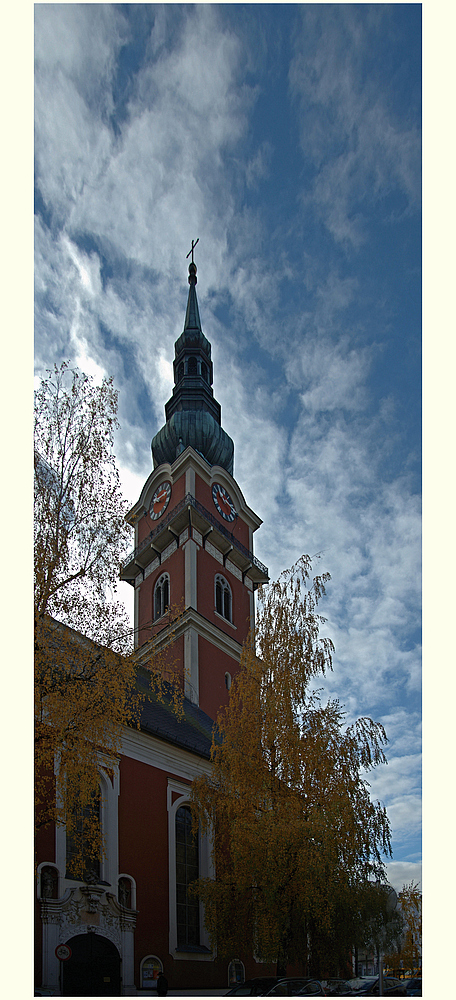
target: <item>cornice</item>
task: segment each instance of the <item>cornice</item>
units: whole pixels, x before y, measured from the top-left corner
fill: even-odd
[[[238,514],[254,532],[263,523],[261,518],[247,505],[241,489],[235,479],[223,468],[217,465],[210,466],[190,445],[176,459],[173,464],[163,463],[155,468],[149,476],[144,485],[138,500],[126,515],[127,522],[132,525],[149,509],[150,500],[155,488],[164,477],[168,477],[172,484],[186,472],[188,468],[193,468],[210,488],[214,482],[220,482],[227,490],[232,492],[237,503]]]
[[[211,773],[211,763],[206,759],[201,757],[196,753],[192,753],[162,739],[140,731],[124,728],[121,737],[121,751],[122,755],[175,775],[178,778],[182,778],[192,781],[198,776]]]
[[[203,638],[234,659],[239,663],[241,654],[242,644],[228,635],[194,609],[189,606],[176,624],[165,626],[157,636],[143,645],[133,654],[139,666],[144,661],[148,661],[153,650],[167,645],[171,638],[176,640],[183,636],[191,627]]]

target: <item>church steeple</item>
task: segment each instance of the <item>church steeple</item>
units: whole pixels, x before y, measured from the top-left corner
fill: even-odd
[[[174,374],[174,387],[172,396],[165,405],[166,423],[152,440],[152,449],[154,468],[164,462],[172,463],[180,452],[189,445],[203,456],[209,465],[219,465],[233,475],[234,443],[221,426],[221,407],[214,397],[212,388],[213,372],[210,341],[203,335],[196,292],[197,269],[193,259],[194,245],[192,241],[192,260],[189,266],[189,291],[183,332],[175,343]]]
[[[188,281],[190,286],[184,325],[184,331],[192,329],[197,329],[202,332],[196,293],[197,275],[197,268],[193,261],[189,264],[189,274]]]

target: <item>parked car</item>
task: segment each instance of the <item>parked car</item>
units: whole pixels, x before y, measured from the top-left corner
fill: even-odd
[[[422,996],[422,978],[410,978],[403,981],[406,989],[407,996],[413,997],[418,996]]]
[[[261,996],[266,994],[281,978],[276,976],[274,977],[257,977],[247,980],[243,983],[236,986],[227,992],[226,996]]]
[[[265,995],[270,996],[325,996],[326,994],[321,982],[312,978],[294,977],[280,979]]]
[[[389,976],[383,976],[383,996],[393,996],[406,997],[407,995],[406,989],[403,981]],[[379,979],[375,978],[364,988],[354,991],[355,996],[379,996]]]
[[[349,981],[336,978],[324,980],[323,979],[322,984],[325,990],[326,996],[348,996],[352,995],[352,989]]]
[[[360,990],[367,989],[368,986],[377,981],[377,976],[359,976],[348,980],[348,984],[352,993],[359,993]]]

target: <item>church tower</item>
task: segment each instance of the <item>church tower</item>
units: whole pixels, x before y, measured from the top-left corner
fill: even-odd
[[[192,252],[188,281],[190,285],[183,332],[175,343],[173,394],[165,406],[166,422],[152,440],[153,471],[147,480],[139,498],[126,517],[135,530],[135,548],[123,562],[121,577],[135,588],[134,621],[138,663],[146,661],[152,647],[166,629],[166,611],[170,605],[181,605],[184,610],[177,629],[174,655],[178,657],[185,676],[185,697],[214,719],[220,706],[226,703],[231,680],[238,668],[241,648],[253,620],[255,588],[268,580],[268,570],[253,554],[253,536],[262,521],[248,506],[233,475],[234,443],[221,426],[221,407],[214,397],[211,346],[202,330],[196,291],[197,271]]]
[[[74,878],[71,869],[71,840],[62,824],[40,833],[37,844],[37,905],[36,942],[37,980],[58,995],[138,995],[139,990],[150,993],[162,971],[174,991],[219,992],[241,977],[274,974],[274,967],[249,954],[232,954],[226,962],[212,949],[202,904],[188,889],[196,877],[213,878],[214,868],[210,836],[192,828],[191,785],[196,777],[210,774],[213,725],[220,707],[228,703],[230,683],[238,670],[242,646],[253,620],[255,588],[268,580],[268,571],[253,554],[253,537],[262,520],[248,506],[233,474],[234,443],[221,426],[221,409],[213,394],[212,347],[202,331],[196,292],[197,275],[192,252],[189,268],[189,291],[183,331],[175,344],[174,389],[165,407],[165,423],[152,440],[153,469],[127,518],[134,529],[134,549],[123,562],[120,577],[134,587],[135,660],[146,667],[156,647],[166,647],[170,632],[168,608],[178,607],[170,655],[184,681],[183,715],[177,718],[168,699],[158,700],[152,691],[144,699],[138,726],[124,726],[120,753],[110,760],[100,754],[100,819],[104,848],[96,883]],[[74,632],[75,645],[82,637]]]

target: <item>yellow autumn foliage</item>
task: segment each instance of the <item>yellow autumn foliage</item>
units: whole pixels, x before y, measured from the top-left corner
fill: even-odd
[[[384,877],[382,855],[390,850],[388,821],[383,807],[372,802],[364,772],[384,761],[385,731],[369,719],[360,719],[348,726],[338,701],[330,700],[324,705],[310,682],[332,667],[333,644],[320,633],[325,620],[316,612],[329,576],[311,578],[311,562],[305,555],[273,584],[260,590],[256,627],[243,648],[240,671],[231,688],[228,708],[219,714],[212,750],[213,774],[195,780],[192,791],[195,823],[213,834],[214,878],[200,881],[197,888],[205,906],[206,924],[220,955],[251,951],[284,970],[288,962],[299,961],[309,970],[308,942],[325,936],[329,941],[351,894],[370,879]]]
[[[137,684],[137,668],[133,655],[133,634],[125,610],[116,597],[120,563],[130,539],[113,448],[117,419],[117,396],[110,378],[97,387],[91,379],[65,363],[49,372],[35,395],[35,592],[35,809],[37,834],[54,824],[65,824],[73,855],[72,869],[80,878],[103,853],[98,806],[100,767],[110,776],[120,753],[123,726],[138,724],[143,687]],[[160,699],[171,691],[176,712],[182,711],[183,690],[170,649],[174,640],[174,624],[182,610],[170,608],[165,622],[166,639],[141,668],[148,673],[151,692]]]

